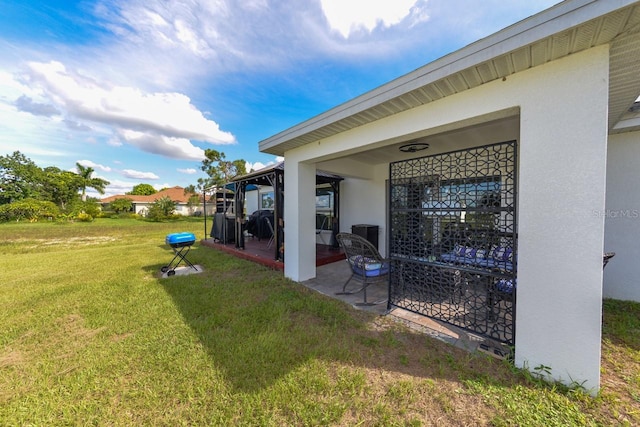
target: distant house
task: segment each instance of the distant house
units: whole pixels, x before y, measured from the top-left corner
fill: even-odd
[[[158,192],[151,195],[116,195],[104,198],[100,202],[104,207],[115,200],[123,198],[128,198],[132,200],[133,204],[133,212],[142,216],[146,216],[151,205],[157,200],[163,197],[168,197],[176,203],[176,208],[175,213],[181,215],[192,215],[202,213],[204,204],[200,203],[194,206],[188,206],[189,199],[195,194],[191,193],[185,193],[184,188],[176,186]]]

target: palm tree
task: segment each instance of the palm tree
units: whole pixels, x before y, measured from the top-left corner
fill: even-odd
[[[100,178],[91,178],[92,175],[95,170],[89,166],[85,167],[79,163],[76,163],[78,174],[81,178],[80,183],[82,191],[82,201],[85,202],[86,200],[86,188],[92,188],[100,194],[105,194],[105,187],[110,184],[110,182]]]

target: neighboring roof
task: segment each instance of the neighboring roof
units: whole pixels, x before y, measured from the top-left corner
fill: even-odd
[[[151,195],[115,195],[101,199],[101,203],[108,203],[121,198],[129,198],[135,203],[151,203],[163,197],[168,197],[173,201],[179,203],[187,203],[190,197],[194,195],[193,193],[189,193],[185,194],[184,188],[177,186],[157,192]]]
[[[388,83],[260,142],[259,151],[282,156],[288,150],[379,120],[383,118],[481,85],[596,46],[610,43],[609,114],[609,130],[614,127],[640,94],[640,82],[637,71],[640,66],[640,0],[567,0],[437,60]]]

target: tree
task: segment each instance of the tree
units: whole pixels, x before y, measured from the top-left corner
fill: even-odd
[[[132,211],[131,210],[133,206],[133,202],[132,199],[128,198],[119,198],[110,203],[110,207],[117,213],[126,212]]]
[[[76,163],[77,170],[79,175],[81,179],[80,183],[80,187],[82,191],[81,198],[83,202],[86,201],[86,188],[92,188],[100,194],[104,194],[106,186],[110,184],[110,182],[100,178],[91,178],[92,175],[95,170],[93,168],[84,166],[79,163]]]
[[[70,171],[64,171],[51,165],[43,170],[42,194],[44,199],[51,201],[58,205],[64,211],[69,204],[79,199],[78,191],[81,186],[81,180],[79,175]]]
[[[246,162],[241,159],[230,161],[226,160],[225,154],[212,149],[205,149],[205,158],[202,162],[201,170],[205,172],[210,177],[205,179],[201,178],[198,180],[199,187],[203,189],[215,186],[221,186],[227,183],[232,179],[238,176],[246,174]]]
[[[4,204],[28,198],[39,198],[41,194],[42,180],[43,170],[32,161],[17,150],[12,155],[0,156],[0,204]]]
[[[162,198],[156,199],[150,207],[147,215],[149,218],[157,221],[168,218],[174,213],[176,206],[176,202],[172,201],[168,196],[163,196]]]
[[[142,184],[135,185],[132,190],[132,191],[125,194],[129,195],[151,195],[156,193],[157,192],[154,187],[149,184],[141,183]]]

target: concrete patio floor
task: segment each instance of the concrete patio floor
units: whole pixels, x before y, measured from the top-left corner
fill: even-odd
[[[315,278],[302,282],[303,285],[320,293],[345,302],[358,309],[368,311],[383,316],[388,316],[412,329],[468,351],[479,351],[501,359],[506,356],[507,350],[501,343],[493,341],[448,324],[399,308],[388,309],[387,305],[388,293],[388,285],[385,280],[371,285],[367,288],[367,302],[380,302],[375,305],[358,305],[364,301],[363,292],[350,295],[337,295],[350,275],[350,269],[346,262],[341,261],[317,267]],[[354,280],[349,287],[357,289],[359,282]]]

